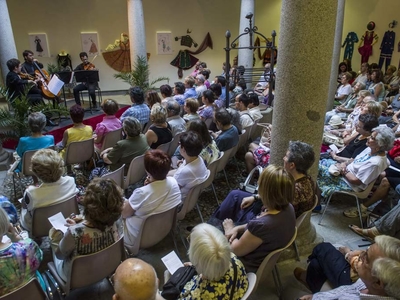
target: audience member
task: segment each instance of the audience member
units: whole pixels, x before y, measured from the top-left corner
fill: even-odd
[[[366,85],[367,80],[367,76],[369,67],[369,64],[365,62],[361,64],[360,74],[356,77],[352,84],[352,86],[355,86],[359,82],[365,85]]]
[[[235,108],[239,111],[240,115],[240,121],[242,128],[245,128],[253,125],[254,124],[254,120],[251,116],[249,111],[248,108],[250,101],[249,97],[245,94],[241,94],[237,96],[236,95],[235,104]]]
[[[184,99],[185,100],[188,98],[193,98],[197,97],[197,93],[195,88],[194,86],[195,82],[195,78],[191,76],[189,76],[185,78],[184,85],[185,86]],[[183,102],[182,104],[179,105],[183,105]]]
[[[185,92],[185,85],[181,82],[176,82],[174,88],[173,95],[174,93],[173,99],[177,101],[181,107],[182,106],[183,106],[185,102],[185,98],[186,99],[184,94]]]
[[[159,104],[155,104],[152,108],[150,116],[150,121],[153,123],[145,134],[148,144],[150,148],[155,149],[162,144],[168,143],[173,139],[172,130],[167,120],[167,112],[165,108]]]
[[[195,120],[200,119],[200,117],[197,112],[199,107],[199,103],[196,99],[192,98],[190,98],[186,99],[183,109],[186,114],[183,117],[183,119],[187,122],[189,122]]]
[[[205,80],[204,84],[207,88],[208,89],[209,89],[211,84],[208,79],[209,79],[209,75],[211,74],[211,71],[205,67],[201,73],[205,78]]]
[[[383,101],[385,94],[385,89],[384,85],[382,81],[383,79],[382,72],[379,70],[373,70],[371,74],[371,77],[372,83],[368,88],[368,89],[371,93],[371,94],[375,96],[378,102],[379,102]]]
[[[180,108],[179,103],[175,100],[169,100],[166,107],[167,111],[167,117],[168,115],[167,121],[170,126],[172,131],[172,135],[175,136],[180,133],[185,131],[186,129],[186,121],[181,117],[180,116]]]
[[[349,82],[351,79],[351,74],[347,72],[343,73],[345,74],[340,75],[341,84],[338,88],[336,92],[335,97],[334,99],[338,101],[341,104],[343,104],[348,95],[351,94],[352,91],[351,86],[349,83]]]
[[[172,88],[168,85],[161,85],[160,87],[160,91],[162,98],[162,99],[161,103],[163,104],[167,102],[169,100],[174,98],[172,96],[173,92]]]
[[[195,68],[190,75],[191,77],[196,78],[196,77],[199,73],[200,71],[200,67],[201,63],[200,60],[198,60],[195,65]]]
[[[255,93],[252,91],[251,91],[247,93],[247,95],[249,99],[249,103],[248,108],[250,115],[254,121],[260,120],[263,116],[260,110],[259,105],[259,96]]]
[[[156,103],[162,104],[161,103],[161,99],[158,94],[157,91],[153,90],[148,90],[146,94],[146,101],[151,111],[152,106]]]
[[[384,75],[382,80],[384,84],[385,89],[386,89],[390,86],[389,85],[395,81],[395,74],[397,70],[397,68],[393,65],[389,65],[386,70],[386,71],[385,75]]]
[[[195,98],[198,98],[202,96],[203,92],[207,90],[207,88],[204,84],[205,80],[205,78],[202,74],[198,74],[195,78],[196,88],[197,97]]]
[[[220,151],[224,151],[228,150],[237,145],[239,140],[239,136],[237,128],[231,124],[231,117],[229,113],[226,109],[222,108],[217,110],[214,114],[214,120],[217,127],[221,132],[215,139],[215,141]]]
[[[208,119],[213,118],[214,107],[213,102],[214,104],[215,97],[214,93],[210,90],[208,90],[204,92],[202,97],[202,101],[204,105],[203,107],[200,107],[198,113],[202,121],[204,121]]]
[[[150,122],[149,121],[150,110],[149,107],[143,102],[145,102],[144,93],[142,89],[138,87],[131,87],[129,91],[130,98],[132,103],[133,103],[131,107],[124,112],[120,118],[121,122],[123,122],[126,117],[133,117],[139,120],[143,127],[146,123]]]
[[[225,107],[226,102],[225,98],[222,97],[222,88],[220,84],[214,83],[212,85],[211,83],[209,90],[211,90],[214,94],[217,99],[214,102],[214,106],[218,108]]]

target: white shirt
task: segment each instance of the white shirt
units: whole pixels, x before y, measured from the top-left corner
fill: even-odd
[[[263,116],[258,106],[256,106],[254,107],[250,109],[249,108],[249,112],[254,121],[261,119]]]
[[[196,89],[197,97],[198,97],[202,96],[203,92],[207,90],[207,87],[204,85],[200,85],[202,86],[197,86]]]
[[[169,118],[167,118],[167,121],[171,127],[173,137],[179,133],[187,131],[186,130],[186,121],[178,115],[177,116],[173,116]]]
[[[350,84],[345,84],[347,85],[342,85],[337,89],[336,96],[340,97],[341,96],[346,95],[346,96],[352,93],[352,88]],[[344,101],[343,99],[342,101]]]
[[[242,126],[243,129],[254,124],[254,120],[252,118],[249,110],[248,109],[246,110],[238,112],[240,113],[240,122]]]

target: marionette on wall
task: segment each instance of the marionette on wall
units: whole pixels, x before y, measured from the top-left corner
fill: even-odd
[[[375,27],[375,23],[371,21],[367,25],[367,30],[363,36],[361,37],[360,44],[358,50],[361,55],[361,63],[368,62],[369,58],[372,54],[373,45],[378,41],[378,37],[375,33],[374,31]]]
[[[395,39],[395,32],[391,30],[389,30],[385,32],[383,39],[381,43],[380,50],[381,50],[379,62],[379,68],[381,69],[383,65],[384,61],[385,63],[385,70],[387,69],[391,62],[392,54],[394,49]],[[397,25],[397,21],[393,20],[390,24],[389,22],[389,28],[392,29]]]
[[[354,50],[354,45],[359,42],[359,39],[356,33],[354,32],[349,32],[347,35],[347,36],[342,45],[342,48],[345,47],[344,55],[343,60],[348,60],[351,62]]]

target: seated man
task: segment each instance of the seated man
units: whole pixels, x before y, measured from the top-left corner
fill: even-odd
[[[395,97],[396,96],[399,94],[399,83],[397,82],[395,82],[390,84],[387,91],[389,92],[385,95],[385,97],[384,102],[385,100],[388,104],[392,104],[391,103]]]
[[[351,86],[349,83],[350,79],[351,81],[352,75],[348,72],[346,72],[341,78],[341,84],[338,88],[335,95],[335,99],[337,103],[343,104],[349,94],[351,94],[352,90]]]
[[[385,116],[380,116],[379,119],[379,123],[381,124],[385,124],[389,123],[393,121],[393,115],[399,111],[400,109],[400,94],[397,94],[394,98],[390,105],[384,112],[387,115]]]
[[[254,120],[249,111],[248,108],[250,101],[249,97],[245,94],[241,94],[235,97],[235,108],[239,111],[240,115],[240,122],[243,129],[247,127],[251,126],[254,124]]]
[[[363,85],[365,86],[367,82],[367,77],[369,66],[369,64],[365,62],[361,64],[360,74],[356,77],[352,84],[353,88],[358,82],[365,84]]]
[[[97,107],[95,90],[97,86],[98,82],[84,82],[86,83],[81,83],[77,85],[73,88],[73,90],[75,101],[77,105],[81,105],[80,94],[80,92],[84,90],[88,90],[90,97],[92,101],[92,105],[95,109]],[[77,66],[74,70],[75,71],[84,71],[95,70],[95,66],[88,61],[88,56],[86,52],[81,52],[79,56],[82,62],[82,63]]]
[[[153,267],[147,263],[137,258],[129,258],[122,262],[118,267],[113,278],[115,294],[113,296],[112,300],[159,300],[164,299],[158,293],[158,280],[157,275]]]
[[[150,122],[149,121],[150,113],[150,110],[148,106],[144,103],[145,99],[144,94],[142,89],[138,87],[131,87],[129,91],[130,98],[132,103],[133,103],[131,107],[124,112],[120,118],[121,122],[123,122],[126,117],[133,117],[139,120],[143,127],[146,123]]]
[[[213,82],[221,87],[221,93],[220,98],[225,101],[226,99],[226,78],[223,76],[216,76]]]
[[[248,106],[249,112],[254,121],[259,120],[263,117],[259,107],[259,96],[251,90],[247,94],[250,102]]]
[[[179,133],[186,131],[186,121],[181,117],[180,116],[180,107],[179,103],[175,100],[169,100],[166,107],[167,111],[167,121],[168,123],[171,127],[172,131],[172,135],[173,137]]]
[[[237,128],[231,124],[231,116],[227,110],[223,108],[219,108],[214,114],[214,120],[218,129],[222,131],[219,135],[212,133],[216,143],[220,151],[224,151],[228,150],[237,145],[239,140],[239,136]]]
[[[400,265],[400,240],[387,236],[380,236],[375,238],[375,243],[370,246],[366,251],[361,251],[356,254],[360,256],[353,262],[359,278],[355,283],[351,284],[350,273],[350,265],[345,259],[343,255],[333,247],[329,246],[325,249],[326,245],[331,245],[325,243],[318,245],[314,249],[312,254],[309,258],[310,262],[306,271],[296,269],[296,278],[311,289],[315,294],[301,297],[302,300],[311,299],[362,299],[366,298],[377,299],[398,299],[400,296],[400,276],[398,276]],[[338,288],[324,292],[318,292],[326,280]],[[387,296],[393,298],[386,298],[381,296]]]

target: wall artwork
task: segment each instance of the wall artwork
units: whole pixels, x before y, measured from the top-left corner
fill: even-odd
[[[159,55],[163,55],[172,54],[172,35],[170,31],[158,31],[156,32],[157,44],[157,54]]]
[[[46,33],[29,33],[29,40],[30,50],[33,51],[35,57],[50,57],[49,49],[48,44],[47,37]]]
[[[100,46],[99,48],[98,36],[97,32],[93,32],[91,33],[81,33],[81,39],[82,47],[82,51],[87,53],[89,57],[90,56],[94,56],[98,54],[99,52]]]

